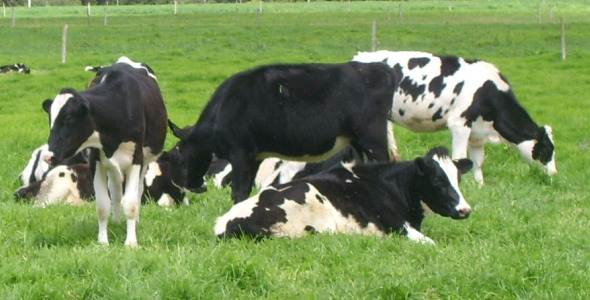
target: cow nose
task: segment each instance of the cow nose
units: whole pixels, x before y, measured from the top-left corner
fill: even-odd
[[[468,206],[466,207],[462,207],[457,210],[461,218],[465,218],[469,216],[471,212],[471,208]]]
[[[53,155],[54,157],[53,152],[48,152],[44,153],[42,158],[43,158],[44,161],[51,165],[52,165]]]

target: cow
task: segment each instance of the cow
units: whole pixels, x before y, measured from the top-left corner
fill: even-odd
[[[157,159],[163,149],[167,128],[166,124],[167,118],[166,108],[157,81],[143,68],[137,68],[122,58],[117,63],[99,70],[93,85],[82,91],[77,91],[71,88],[63,88],[54,100],[48,99],[41,104],[50,117],[50,135],[48,140],[49,148],[45,160],[54,165],[86,148],[92,148],[89,163],[95,171],[93,184],[95,190],[98,220],[98,243],[108,244],[107,226],[113,200],[113,214],[116,221],[120,220],[120,206],[126,215],[127,231],[125,245],[137,248],[136,223],[139,217],[140,200],[143,190],[143,182],[148,165]]]
[[[524,159],[529,162],[538,161],[550,176],[556,173],[554,145],[551,126],[538,126],[517,100],[509,82],[493,64],[479,60],[469,60],[454,56],[439,56],[428,53],[405,51],[395,52],[382,50],[374,52],[360,52],[351,60],[362,62],[384,62],[401,75],[399,86],[393,96],[390,115],[393,122],[415,132],[429,132],[449,128],[452,138],[452,158],[465,158],[469,147],[469,156],[474,164],[474,177],[480,184],[484,184],[482,168],[484,160],[484,145],[487,141],[496,142],[506,142],[516,147]]]
[[[471,209],[459,189],[460,176],[472,168],[472,162],[468,159],[451,160],[445,147],[431,149],[424,157],[419,157],[412,161],[396,162],[343,163],[325,172],[281,185],[264,189],[258,194],[231,207],[229,211],[217,219],[214,228],[215,234],[221,238],[243,237],[261,238],[272,236],[293,238],[316,232],[375,235],[382,236],[392,233],[397,233],[407,236],[410,240],[427,243],[435,243],[420,232],[425,213],[430,212],[455,219],[464,219],[470,215]]]
[[[21,63],[16,63],[18,64],[0,66],[0,73],[16,72],[19,73],[30,74],[30,69],[23,64]]]
[[[352,146],[347,146],[346,148],[326,160],[319,162],[304,162],[284,160],[276,158],[267,158],[262,161],[255,178],[254,185],[259,189],[286,183],[290,181],[319,173],[325,171],[342,162],[350,162],[363,159],[357,151]],[[207,172],[207,177],[212,177],[215,187],[220,188],[227,186],[231,181],[231,164],[226,160],[219,159],[214,156],[211,164]]]
[[[42,156],[43,157],[48,148],[48,144],[43,144],[43,145],[34,150],[29,161],[23,170],[18,177],[24,186],[27,186],[32,183],[42,180],[46,173],[50,170],[50,166],[47,162],[43,160]],[[87,163],[88,159],[89,151],[82,151],[77,154],[63,161],[60,165],[65,165],[67,166],[76,164]]]
[[[43,179],[22,187],[17,190],[14,195],[15,199],[25,201],[29,199],[34,199],[34,205],[43,207],[54,204],[65,203],[75,205],[86,204],[95,194],[93,186],[93,173],[87,163],[81,163],[72,165],[60,165],[50,170]],[[169,207],[179,204],[190,205],[182,186],[186,177],[179,163],[178,154],[173,150],[169,152],[163,151],[157,161],[149,164],[144,181],[144,192],[142,196],[142,203],[146,203],[153,199],[160,206]]]
[[[226,159],[232,164],[232,198],[234,202],[242,201],[250,195],[254,179],[261,161],[269,156],[298,161],[321,161],[336,153],[349,144],[356,148],[369,161],[388,161],[388,108],[397,83],[395,74],[387,65],[380,63],[367,63],[348,62],[340,64],[278,64],[261,66],[235,74],[224,81],[216,90],[195,125],[181,129],[169,120],[169,125],[174,135],[180,139],[177,145],[188,169],[187,188],[191,190],[199,189],[214,153],[221,159]]]

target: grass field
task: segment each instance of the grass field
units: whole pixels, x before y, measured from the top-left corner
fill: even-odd
[[[449,11],[449,1],[402,1],[402,22],[398,13],[400,2],[263,3],[263,14],[257,15],[258,3],[236,4],[180,5],[176,16],[170,6],[108,7],[108,26],[104,26],[104,7],[93,7],[92,17],[87,17],[85,7],[18,7],[13,27],[10,8],[0,20],[0,65],[22,62],[31,68],[31,74],[0,74],[0,237],[0,293],[3,299],[331,299],[590,299],[588,229],[590,225],[588,196],[590,135],[586,130],[590,108],[590,4],[589,0],[551,1],[455,1]],[[157,74],[171,120],[182,126],[193,124],[216,86],[233,73],[262,64],[278,62],[344,62],[358,52],[371,50],[371,27],[374,19],[377,23],[377,49],[418,50],[483,59],[495,63],[512,84],[517,96],[536,122],[553,126],[559,174],[550,179],[535,166],[528,166],[513,148],[505,145],[486,146],[485,187],[480,188],[469,174],[460,185],[474,212],[468,219],[460,221],[437,217],[426,218],[422,231],[438,244],[434,246],[415,244],[395,235],[386,238],[334,235],[314,235],[298,239],[270,239],[258,243],[247,240],[217,241],[212,231],[214,220],[231,206],[229,189],[210,189],[206,194],[190,195],[192,206],[168,210],[145,204],[138,230],[139,250],[124,247],[125,224],[109,224],[110,247],[96,243],[97,225],[94,206],[81,207],[55,206],[42,209],[13,201],[12,194],[19,184],[16,178],[28,160],[31,151],[48,140],[48,122],[40,102],[56,95],[63,86],[83,89],[92,75],[83,71],[85,65],[108,65],[122,55],[150,64]],[[402,157],[409,159],[425,153],[431,147],[451,144],[448,131],[418,135],[397,127],[396,136]],[[566,21],[567,60],[561,61],[561,17]],[[61,64],[61,43],[64,24],[68,25],[66,64]],[[170,133],[166,143],[168,149],[176,142]]]

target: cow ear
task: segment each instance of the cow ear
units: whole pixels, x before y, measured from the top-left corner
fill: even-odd
[[[43,110],[48,113],[50,113],[51,106],[53,102],[53,100],[51,99],[47,99],[43,101],[42,106]]]
[[[77,112],[78,116],[83,116],[88,113],[89,109],[89,105],[88,101],[84,98],[78,96],[79,102],[80,105],[78,105]]]
[[[455,165],[461,174],[464,174],[473,168],[473,162],[469,159],[465,158],[463,159],[455,160],[453,161]]]
[[[415,159],[415,161],[419,175],[424,175],[428,173],[429,168],[428,163],[425,158],[421,157],[419,157]]]
[[[187,139],[189,130],[187,129],[182,129],[180,128],[169,119],[168,118],[168,123],[169,127],[172,131],[174,135],[175,136],[181,140],[185,140]]]

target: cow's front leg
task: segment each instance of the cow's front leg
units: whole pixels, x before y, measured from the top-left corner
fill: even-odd
[[[408,222],[403,225],[404,230],[404,234],[412,241],[417,242],[424,244],[435,244],[433,240],[424,235],[419,231],[411,226]]]
[[[235,155],[229,160],[232,166],[232,180],[231,184],[232,188],[232,199],[234,203],[241,202],[249,197],[260,162],[256,162],[254,158],[246,158],[242,155]]]
[[[138,246],[136,234],[136,225],[139,214],[140,206],[140,191],[142,190],[140,185],[143,184],[143,178],[141,178],[142,168],[140,164],[133,164],[125,171],[125,187],[122,202],[123,210],[125,214],[126,218],[127,233],[125,245],[132,247],[136,247]]]
[[[107,173],[106,169],[99,164],[97,164],[94,176],[94,186],[98,220],[98,242],[104,244],[108,244],[108,234],[107,230],[108,222],[108,218],[110,214],[111,205],[111,201],[107,185]]]
[[[388,149],[389,157],[390,161],[401,161],[401,158],[399,154],[395,139],[393,126],[394,126],[393,122],[389,121],[387,127],[387,131]]]

